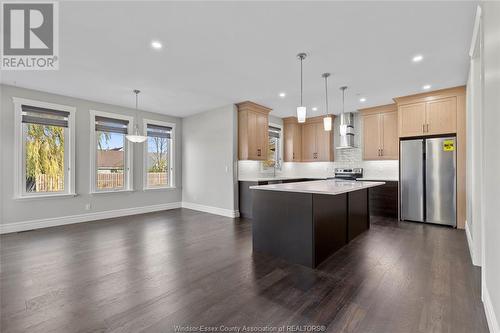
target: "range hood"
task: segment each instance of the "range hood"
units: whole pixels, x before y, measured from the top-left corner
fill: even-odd
[[[349,149],[356,148],[354,145],[354,117],[353,113],[349,112],[343,113],[340,114],[340,126],[339,130],[340,136],[340,145],[335,148],[337,149]]]

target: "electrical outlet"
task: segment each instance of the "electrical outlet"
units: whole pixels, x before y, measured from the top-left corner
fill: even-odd
[[[91,208],[91,204],[89,203],[85,205],[85,209],[88,210],[92,209]]]

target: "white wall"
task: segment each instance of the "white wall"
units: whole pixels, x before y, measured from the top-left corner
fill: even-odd
[[[1,175],[2,185],[0,190],[2,202],[1,211],[2,222],[0,226],[3,232],[14,231],[21,226],[21,230],[26,228],[43,226],[85,220],[81,215],[87,215],[95,219],[113,215],[99,213],[121,210],[122,214],[147,211],[148,210],[133,210],[139,207],[170,207],[169,204],[178,204],[182,201],[181,182],[181,160],[180,156],[182,131],[182,119],[158,114],[140,111],[139,116],[140,125],[143,117],[153,119],[176,123],[176,147],[177,155],[175,168],[177,189],[171,189],[148,191],[143,191],[143,152],[142,145],[135,145],[133,160],[134,164],[134,177],[133,182],[135,191],[125,193],[89,194],[90,190],[90,118],[89,109],[135,116],[135,109],[116,106],[32,90],[4,85],[0,85],[1,101],[0,117],[2,126],[0,131],[1,145]],[[14,108],[12,97],[18,97],[71,106],[76,107],[76,197],[64,198],[29,199],[14,199],[14,184],[13,180],[14,156]],[[85,205],[91,203],[91,210],[85,210]],[[131,104],[134,98],[131,93]],[[62,217],[74,217],[60,219]]]
[[[238,216],[238,197],[236,177],[237,141],[237,110],[235,105],[229,105],[188,117],[183,119],[183,142],[182,147],[183,173],[183,205],[186,207],[228,216]]]
[[[483,47],[482,29],[481,18],[481,11],[479,8],[476,17],[472,43],[469,54],[471,58],[470,63],[469,76],[467,84],[467,106],[466,110],[467,140],[467,189],[466,202],[467,218],[466,231],[473,264],[481,267],[482,261],[481,241],[482,236],[481,225],[483,200],[482,201],[483,165],[483,126],[484,119],[483,112],[483,67],[482,69]]]
[[[484,226],[483,238],[484,242],[483,279],[483,298],[491,332],[500,332],[499,322],[500,316],[500,215],[498,206],[500,202],[500,138],[499,134],[500,118],[500,2],[483,2],[484,58],[484,98],[483,102],[484,118],[484,212],[483,222]]]

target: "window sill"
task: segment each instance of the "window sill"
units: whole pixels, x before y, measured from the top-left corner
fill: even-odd
[[[56,194],[36,195],[29,195],[17,196],[12,199],[16,200],[32,200],[47,199],[66,198],[76,197],[78,195],[75,193],[65,193],[63,194]]]
[[[164,187],[158,187],[144,188],[143,191],[149,191],[166,190],[174,190],[178,188],[175,186],[166,186]]]
[[[92,195],[108,194],[119,193],[131,193],[136,191],[134,190],[130,190],[126,189],[128,190],[117,190],[99,191],[95,191],[89,193]]]

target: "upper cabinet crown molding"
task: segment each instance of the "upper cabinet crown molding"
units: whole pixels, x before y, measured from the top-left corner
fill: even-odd
[[[238,108],[238,156],[240,160],[266,160],[267,156],[269,140],[269,113],[272,109],[266,107],[250,101],[246,101],[241,103],[236,104]]]
[[[444,98],[458,96],[466,94],[466,86],[459,86],[455,87],[449,88],[411,95],[392,98],[397,104],[398,106],[408,104],[431,101]]]
[[[245,101],[243,102],[237,103],[236,106],[238,107],[238,111],[244,111],[248,110],[254,112],[258,112],[266,114],[269,114],[272,110],[272,109],[254,102],[249,101]]]
[[[380,113],[383,112],[393,112],[397,111],[397,106],[396,102],[391,104],[384,105],[372,107],[360,109],[357,111],[359,111],[361,115],[374,114]]]

